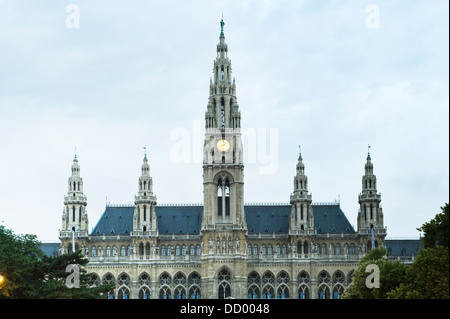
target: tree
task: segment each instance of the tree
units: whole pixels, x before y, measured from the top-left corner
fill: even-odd
[[[417,257],[412,266],[408,269],[405,282],[388,294],[388,298],[393,299],[449,299],[449,259],[448,248],[443,246],[421,249]]]
[[[89,260],[83,256],[80,251],[73,253],[49,257],[44,254],[40,248],[41,243],[37,240],[35,235],[16,235],[11,231],[0,225],[0,274],[4,279],[0,286],[0,298],[9,298],[22,299],[39,298],[52,299],[56,298],[73,299],[78,299],[82,298],[91,299],[100,298],[114,288],[114,284],[110,285],[106,285],[92,286],[91,274],[86,273],[85,267]],[[66,278],[70,275],[66,271],[66,267],[72,264],[77,264],[80,270],[79,274],[80,284],[79,288],[68,288],[66,285]]]
[[[447,203],[441,208],[442,212],[437,214],[434,219],[429,222],[424,224],[419,228],[416,229],[424,232],[424,238],[423,240],[424,244],[424,248],[429,248],[439,246],[449,247],[449,203]]]
[[[438,214],[429,222],[422,225],[418,230],[424,232],[424,249],[419,251],[416,259],[411,267],[408,271],[407,280],[398,287],[388,294],[388,298],[419,299],[449,299],[449,204],[447,203],[441,208],[442,213]]]
[[[39,282],[37,274],[39,267],[39,260],[43,259],[44,253],[39,249],[40,244],[35,235],[15,235],[12,231],[7,229],[2,225],[0,228],[0,274],[3,276],[4,280],[0,287],[0,298],[35,298],[34,292]]]
[[[407,271],[407,266],[398,261],[391,261],[387,259],[387,251],[385,247],[378,247],[370,250],[368,254],[361,259],[358,267],[355,271],[352,278],[352,284],[344,291],[343,298],[346,299],[386,299],[389,292],[400,285],[405,279]],[[366,285],[366,280],[370,273],[365,271],[369,265],[376,265],[379,270],[379,288],[368,288]]]

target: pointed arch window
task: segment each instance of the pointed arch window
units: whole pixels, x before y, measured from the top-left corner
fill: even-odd
[[[222,269],[219,274],[218,277],[219,288],[218,291],[218,298],[220,299],[224,299],[231,296],[231,288],[230,284],[231,276],[228,270],[226,269]]]
[[[218,197],[217,204],[218,218],[221,219],[225,219],[230,217],[230,183],[228,178],[219,178],[218,183]]]

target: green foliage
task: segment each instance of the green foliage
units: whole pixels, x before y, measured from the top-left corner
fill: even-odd
[[[49,257],[44,254],[40,248],[41,244],[34,235],[16,235],[11,231],[0,225],[0,273],[5,280],[0,284],[0,298],[28,299],[33,298],[56,299],[54,298],[75,299],[86,298],[91,299],[100,298],[110,290],[114,289],[114,285],[105,285],[89,288],[92,284],[90,274],[86,273],[85,267],[88,263],[88,259],[82,256],[81,252]],[[66,267],[70,264],[77,264],[80,268],[80,288],[67,288],[65,281],[69,273],[66,273]]]
[[[442,212],[436,215],[434,219],[429,222],[424,224],[419,228],[416,229],[424,232],[424,238],[423,240],[425,248],[429,248],[439,246],[449,247],[449,203],[447,203],[441,208]]]
[[[11,298],[34,298],[33,288],[39,283],[39,279],[37,275],[39,271],[39,261],[44,257],[44,253],[40,249],[40,244],[35,235],[15,235],[12,231],[7,229],[3,226],[0,226],[0,274],[4,277],[4,281],[0,286],[0,298],[4,297]]]
[[[442,213],[436,215],[436,217],[429,222],[424,224],[419,230],[424,232],[424,245],[425,249],[420,250],[414,262],[411,266],[407,266],[397,261],[389,261],[386,257],[386,252],[385,248],[377,248],[373,249],[365,256],[361,259],[358,267],[355,271],[353,277],[352,285],[345,290],[343,298],[352,299],[369,299],[374,298],[379,299],[383,298],[394,299],[449,299],[449,205],[447,202],[442,208]],[[368,275],[365,271],[368,264],[377,264],[380,270],[380,288],[367,288],[365,282]]]
[[[386,256],[387,252],[385,247],[379,247],[370,250],[368,254],[361,259],[358,267],[353,274],[351,286],[346,289],[343,295],[343,299],[386,299],[389,292],[402,283],[405,279],[407,270],[407,266],[397,261],[389,261]],[[366,278],[371,274],[365,270],[369,264],[374,264],[378,266],[380,273],[379,272],[380,288],[368,288],[366,285]]]
[[[393,299],[449,299],[449,256],[448,247],[440,246],[424,249],[419,252],[417,258],[412,266],[408,270],[406,280],[388,294],[388,298]]]

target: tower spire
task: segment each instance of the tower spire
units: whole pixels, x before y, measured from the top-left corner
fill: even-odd
[[[157,202],[156,196],[153,192],[153,185],[152,178],[150,175],[150,168],[147,157],[146,147],[143,147],[144,151],[144,156],[143,163],[141,167],[141,175],[138,182],[138,193],[135,197],[135,205],[136,205],[133,218],[133,235],[139,236],[143,234],[155,236],[157,232],[157,224],[155,207]]]
[[[362,191],[358,197],[358,200],[360,207],[358,214],[358,232],[361,234],[365,234],[370,235],[371,231],[374,231],[377,236],[375,241],[377,246],[383,241],[386,234],[386,231],[384,227],[384,220],[381,205],[381,195],[377,191],[377,178],[373,171],[373,163],[371,162],[370,151],[370,144],[368,147],[368,153],[365,165],[365,173],[362,177]]]
[[[80,168],[77,157],[76,151],[71,169],[71,175],[68,180],[68,190],[67,194],[64,198],[64,209],[62,219],[62,228],[60,232],[60,238],[72,237],[72,231],[73,229],[76,233],[77,238],[86,237],[88,236],[88,216],[86,211],[87,199],[83,192],[83,180],[80,174]]]
[[[299,144],[299,153],[298,162],[296,168],[296,174],[294,178],[294,190],[290,197],[290,202],[292,206],[291,210],[290,229],[290,234],[304,234],[313,231],[314,218],[311,206],[312,200],[312,195],[308,193],[308,179],[305,173],[305,166],[301,154],[301,147]]]

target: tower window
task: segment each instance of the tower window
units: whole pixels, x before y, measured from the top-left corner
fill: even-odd
[[[218,185],[218,196],[217,205],[218,217],[223,219],[227,217],[230,217],[230,185],[229,180],[227,177],[224,181],[222,178],[219,178]]]

